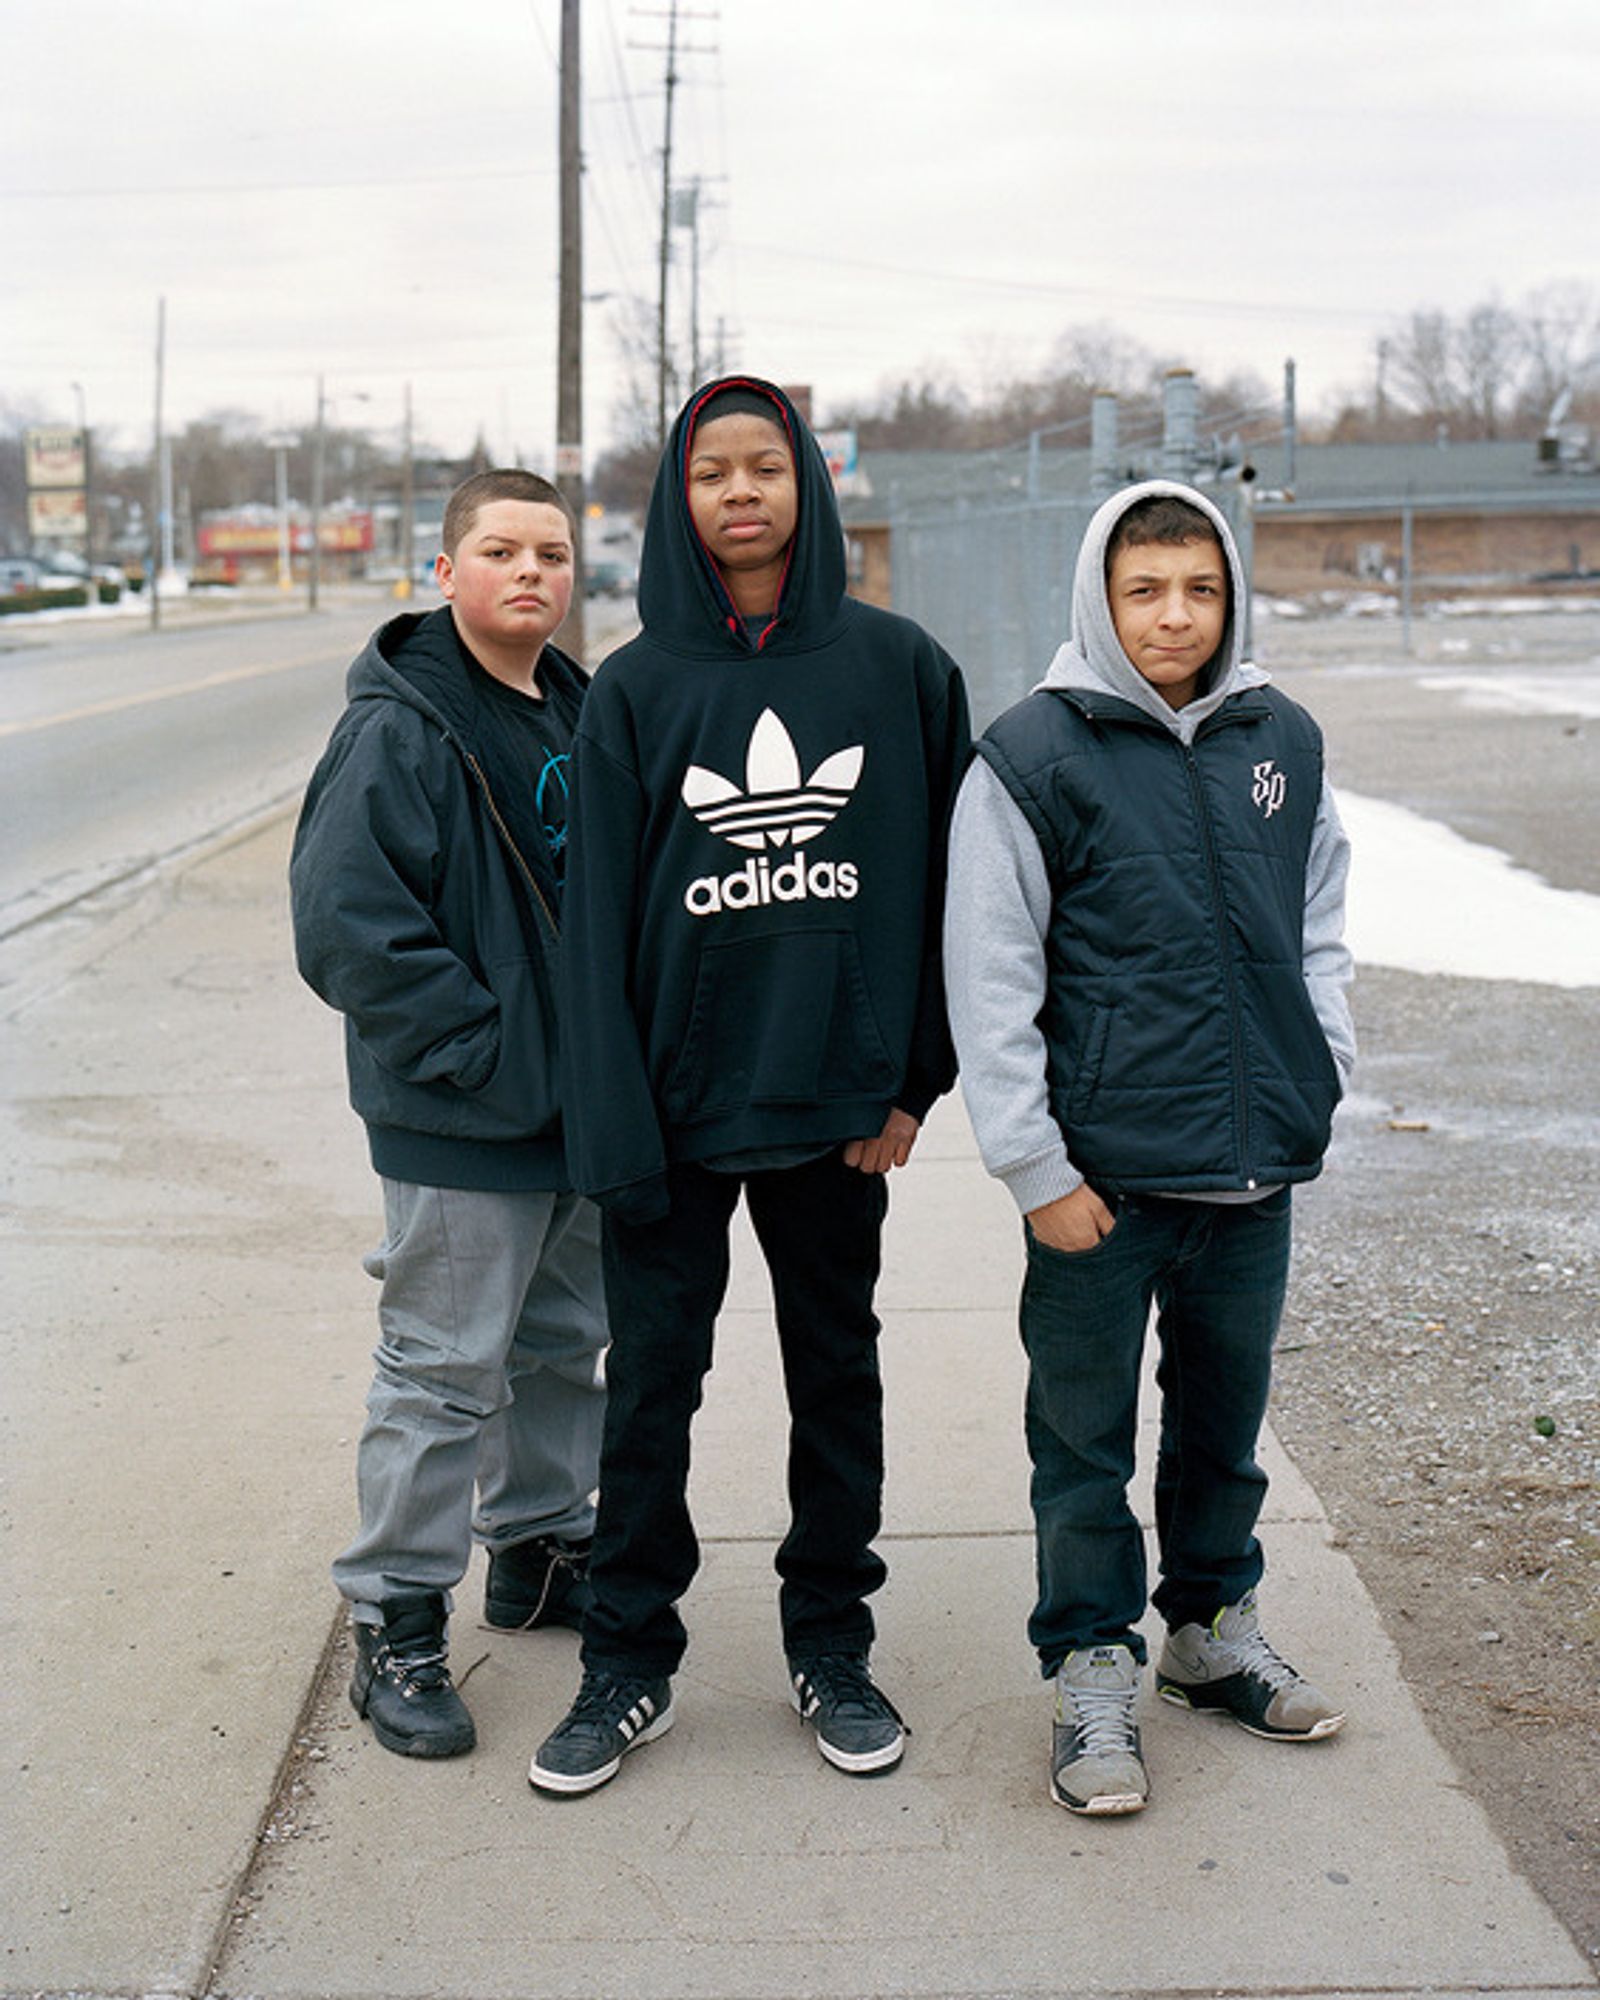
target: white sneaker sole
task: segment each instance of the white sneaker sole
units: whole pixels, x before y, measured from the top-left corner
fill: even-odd
[[[866,1775],[891,1769],[902,1760],[905,1748],[904,1732],[892,1743],[877,1750],[861,1753],[847,1753],[826,1742],[816,1724],[804,1714],[797,1691],[792,1689],[790,1699],[803,1725],[813,1729],[817,1748],[824,1759],[836,1768],[852,1775]]]
[[[674,1708],[669,1705],[610,1762],[591,1772],[576,1774],[548,1771],[539,1765],[537,1754],[529,1766],[528,1783],[536,1790],[564,1796],[576,1796],[597,1789],[615,1776],[625,1755],[664,1734],[674,1722]]]
[[[1137,1793],[1103,1794],[1081,1803],[1069,1799],[1051,1783],[1051,1797],[1054,1802],[1079,1816],[1125,1816],[1144,1810],[1148,1803],[1148,1797]]]
[[[1300,1742],[1325,1739],[1336,1735],[1345,1726],[1346,1714],[1340,1713],[1321,1718],[1307,1729],[1294,1731],[1267,1728],[1248,1722],[1226,1707],[1194,1702],[1179,1686],[1158,1683],[1157,1692],[1162,1699],[1189,1712],[1221,1718],[1264,1740],[1286,1742]]]

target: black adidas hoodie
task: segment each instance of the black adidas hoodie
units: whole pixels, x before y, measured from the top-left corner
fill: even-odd
[[[565,1109],[569,1159],[577,1187],[636,1221],[665,1213],[664,1167],[875,1136],[895,1106],[920,1119],[954,1078],[939,949],[947,817],[970,750],[967,702],[958,667],[916,624],[845,597],[844,541],[831,479],[816,442],[780,389],[743,377],[702,388],[679,415],[654,485],[643,546],[639,600],[643,633],[607,659],[588,695],[574,753],[570,872],[565,897]],[[774,617],[747,630],[688,512],[685,475],[699,409],[729,386],[767,396],[795,451],[799,516]]]

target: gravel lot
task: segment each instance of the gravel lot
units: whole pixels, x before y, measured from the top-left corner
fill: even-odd
[[[1272,1421],[1317,1490],[1400,1649],[1412,1687],[1518,1861],[1588,1954],[1600,1958],[1600,990],[1442,977],[1367,967],[1354,996],[1362,1056],[1327,1174],[1300,1197],[1296,1275],[1284,1327]],[[1585,614],[1423,617],[1406,657],[1397,620],[1263,620],[1257,654],[1326,727],[1335,782],[1425,812],[1566,888],[1600,892],[1600,722],[1577,715],[1600,675],[1600,603]],[[1535,678],[1557,696],[1547,714],[1497,713],[1459,689],[1424,685],[1446,675],[1472,682]]]

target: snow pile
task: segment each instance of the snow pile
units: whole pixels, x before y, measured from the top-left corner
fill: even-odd
[[[1557,889],[1512,862],[1504,852],[1466,840],[1452,830],[1395,804],[1340,790],[1337,807],[1353,844],[1346,938],[1358,962],[1421,973],[1522,981],[1566,987],[1600,986],[1600,895]]]
[[[1467,707],[1482,711],[1513,714],[1563,714],[1585,719],[1600,719],[1600,672],[1579,671],[1558,677],[1533,675],[1428,675],[1419,682],[1424,689],[1458,695]]]

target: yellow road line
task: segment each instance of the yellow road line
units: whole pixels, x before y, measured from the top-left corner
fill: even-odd
[[[339,659],[341,655],[324,651],[268,664],[222,671],[188,682],[170,684],[135,693],[118,696],[41,717],[0,724],[0,738],[7,738],[123,711],[251,679],[273,675]]]

